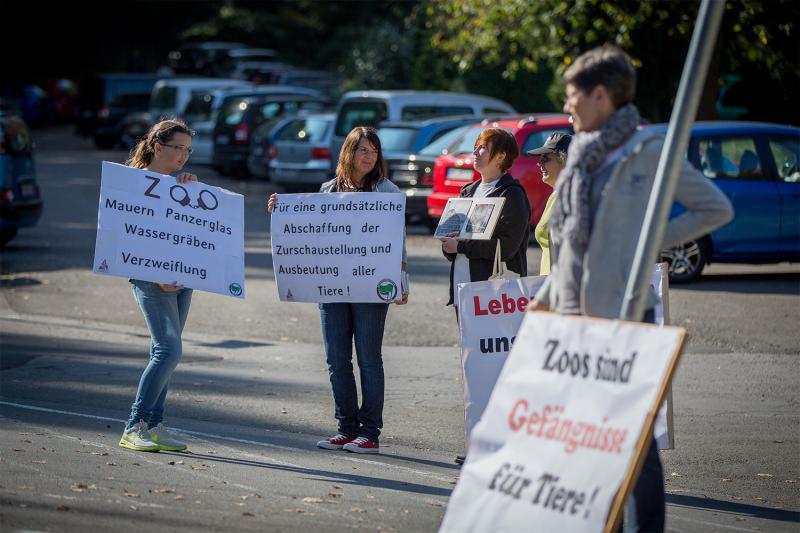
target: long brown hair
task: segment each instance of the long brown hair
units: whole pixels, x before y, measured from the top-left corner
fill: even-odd
[[[158,143],[164,144],[171,141],[176,133],[182,133],[192,136],[196,133],[189,128],[187,124],[182,120],[175,118],[163,120],[152,126],[148,133],[141,139],[131,151],[129,157],[124,164],[132,167],[142,169],[148,167],[152,161],[155,152],[154,145]]]
[[[379,180],[387,175],[387,166],[383,157],[380,140],[375,129],[370,127],[355,127],[346,137],[340,152],[336,172],[337,190],[342,191],[354,187],[353,172],[355,161],[355,154],[361,139],[366,139],[377,151],[377,158],[373,169],[364,177],[361,189],[365,191],[372,191]]]

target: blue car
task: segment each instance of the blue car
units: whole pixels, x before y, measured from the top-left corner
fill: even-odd
[[[454,130],[480,122],[484,117],[470,115],[442,116],[414,121],[382,122],[378,125],[378,132],[388,169],[389,177],[406,195],[406,214],[409,221],[423,222],[434,229],[438,221],[430,218],[428,214],[427,199],[431,192],[433,184],[433,171],[436,158],[442,153],[438,146],[432,151],[424,150],[435,141],[443,139]]]
[[[23,120],[15,115],[0,111],[0,246],[3,246],[16,235],[19,228],[32,226],[36,224],[42,213],[43,204],[39,187],[36,181],[33,157],[33,147],[29,129]]]
[[[700,276],[705,265],[709,263],[741,263],[758,264],[800,261],[800,128],[765,123],[709,121],[694,123],[687,155],[690,162],[721,189],[733,204],[735,216],[731,222],[708,235],[663,252],[662,257],[670,263],[669,280],[679,283],[692,281]],[[667,124],[649,126],[657,131],[666,132]],[[681,213],[681,207],[676,205],[672,215]]]

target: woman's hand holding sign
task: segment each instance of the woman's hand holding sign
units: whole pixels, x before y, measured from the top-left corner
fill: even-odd
[[[183,172],[178,174],[176,178],[177,183],[181,184],[191,182],[197,182],[198,180],[196,175],[187,172]]]

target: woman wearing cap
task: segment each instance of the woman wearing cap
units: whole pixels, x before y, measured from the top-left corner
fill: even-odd
[[[544,183],[554,189],[560,173],[566,165],[568,148],[572,137],[564,133],[557,132],[550,135],[542,147],[529,151],[528,155],[540,157],[538,164],[542,174],[542,179]],[[540,219],[534,231],[535,238],[542,249],[539,275],[549,275],[551,262],[549,243],[549,233],[548,224],[552,206],[556,197],[554,191],[548,199]]]

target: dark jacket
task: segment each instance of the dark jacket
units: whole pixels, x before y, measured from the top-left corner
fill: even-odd
[[[465,240],[458,243],[458,253],[463,253],[469,260],[470,277],[472,282],[488,280],[492,273],[497,241],[499,238],[501,249],[501,256],[507,267],[521,276],[527,276],[527,248],[530,230],[530,206],[525,191],[520,182],[507,173],[500,177],[497,187],[486,197],[505,197],[505,201],[492,238],[488,240]],[[447,305],[453,304],[453,284],[454,262],[457,254],[443,253],[451,263],[449,300]],[[460,197],[472,197],[482,181],[479,180],[466,185],[461,189]]]

